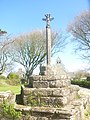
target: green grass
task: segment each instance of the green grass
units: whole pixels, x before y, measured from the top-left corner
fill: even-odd
[[[4,92],[9,90],[16,94],[20,94],[21,86],[20,85],[14,86],[7,84],[6,80],[4,79],[0,79],[0,92],[4,91],[2,92]]]
[[[0,86],[0,92],[3,91],[4,91],[4,92],[9,90],[16,94],[20,94],[21,87],[19,86],[21,85],[17,86],[5,85],[7,86]]]

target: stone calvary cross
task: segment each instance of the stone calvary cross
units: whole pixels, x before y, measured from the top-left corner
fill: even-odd
[[[50,21],[51,21],[55,18],[51,18],[50,15],[51,14],[46,14],[45,16],[46,18],[41,19],[44,21],[46,21],[46,45],[47,59],[47,65],[51,65],[51,32],[50,25]]]

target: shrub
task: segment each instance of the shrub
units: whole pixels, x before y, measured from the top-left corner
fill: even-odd
[[[31,106],[38,106],[38,101],[37,97],[35,97],[32,93],[31,91],[28,97],[28,104]]]
[[[87,77],[87,81],[90,81],[90,77]]]
[[[20,85],[20,79],[9,79],[5,82],[8,82],[6,83],[13,86]]]
[[[2,75],[0,75],[0,79],[6,79],[6,77]]]
[[[18,75],[15,73],[9,73],[7,77],[9,79],[19,79],[19,75]]]
[[[90,81],[84,80],[72,80],[71,83],[75,85],[79,85],[81,87],[90,88]]]
[[[22,116],[20,115],[22,115],[20,111],[16,111],[14,108],[14,105],[12,104],[10,104],[6,101],[4,101],[2,105],[1,104],[3,111],[2,115],[5,117],[10,118],[12,118],[12,120],[16,120]]]
[[[10,73],[9,75],[8,73],[7,79],[8,77],[7,82],[10,86],[11,85],[19,85],[20,83],[19,75],[18,75],[15,73]]]

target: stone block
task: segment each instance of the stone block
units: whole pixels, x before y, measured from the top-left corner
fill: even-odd
[[[38,117],[34,116],[30,116],[29,115],[28,120],[50,120],[48,118],[44,117]],[[23,120],[27,120],[27,119],[24,115]]]
[[[54,81],[49,81],[49,87],[52,88],[60,88],[68,86],[70,86],[70,81],[68,80],[52,80]]]
[[[45,66],[41,66],[40,69],[40,74],[43,75],[50,76],[54,75],[54,73],[51,66],[49,65]]]
[[[40,101],[41,106],[45,106],[43,107],[47,106],[48,108],[49,104],[49,97],[42,97],[41,96]]]
[[[46,81],[34,81],[33,83],[33,87],[36,88],[48,88],[49,87],[49,83]]]
[[[14,104],[15,103],[15,99],[16,95],[14,95],[11,91],[8,91],[4,92],[0,92],[0,101],[2,104],[3,100],[7,100],[10,104]]]
[[[78,97],[78,92],[74,91],[71,93],[69,93],[71,94],[67,96],[68,100],[68,102],[72,103],[73,99],[74,100],[80,99]]]
[[[24,96],[25,95],[29,95],[35,91],[36,90],[37,92],[36,88],[24,88],[23,91]]]
[[[67,97],[41,97],[40,100],[41,104],[43,104],[45,106],[60,107],[66,105],[68,102]]]
[[[39,88],[39,89],[34,91],[34,95],[36,96],[39,95],[45,97],[53,96],[52,95],[52,89],[48,88]]]
[[[31,110],[34,114],[35,112],[37,113],[41,112],[39,113],[43,112],[42,113],[54,114],[56,110],[56,108],[46,107],[32,107]]]
[[[35,120],[50,120],[46,117],[37,117],[37,119]],[[33,118],[32,120],[34,120]]]
[[[44,76],[40,76],[39,80],[42,81],[47,81],[47,76],[43,75]]]
[[[80,89],[81,88],[77,85],[72,85],[67,87],[69,88],[71,93],[74,91],[77,91],[77,93]]]
[[[46,75],[46,66],[40,66],[40,73],[38,74],[42,75]]]
[[[53,81],[49,81],[49,87],[52,88],[59,88],[63,86],[61,85],[63,85],[61,80],[55,80]]]
[[[58,105],[63,106],[67,104],[68,102],[68,101],[67,97],[55,97],[55,103],[57,106],[58,108]]]
[[[32,77],[31,75],[29,79],[35,81],[39,80],[40,78],[40,76],[38,75],[32,75]]]
[[[52,88],[56,88],[56,81],[50,81],[49,83],[49,87]]]
[[[56,88],[58,89],[53,90],[53,96],[56,97],[62,97],[63,96],[62,93],[61,89]]]
[[[55,81],[56,79],[57,78],[53,75],[50,76],[46,75],[42,75],[44,76],[40,76],[39,79],[39,80],[44,81]]]
[[[56,88],[59,88],[63,86],[62,80],[56,80]]]
[[[27,96],[23,96],[23,101],[24,105],[27,105],[28,103],[28,98],[27,100],[28,97]]]
[[[70,80],[66,79],[64,80],[62,80],[62,85],[63,87],[68,86],[72,85],[71,84]]]
[[[53,96],[56,97],[54,96],[58,97],[62,97],[65,96],[70,95],[70,89],[66,88],[55,88],[57,89],[53,89]]]

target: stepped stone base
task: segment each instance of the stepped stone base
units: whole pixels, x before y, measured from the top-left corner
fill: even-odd
[[[69,85],[71,84],[69,79],[61,78],[56,77],[58,76],[43,76],[39,75],[39,76],[34,75],[36,76],[31,76],[29,80],[29,84],[32,83],[33,84],[33,88],[58,88],[67,86],[71,86]]]
[[[33,120],[86,120],[83,118],[85,118],[84,114],[85,108],[86,110],[85,106],[88,106],[89,102],[89,99],[88,98],[84,100],[83,98],[79,99],[78,99],[69,104],[65,106],[60,108],[48,107],[32,107],[20,105],[21,106],[17,105],[16,104],[15,109],[22,111],[24,115],[28,114],[28,119]],[[27,116],[23,116],[25,120],[28,120],[26,119],[27,117]]]
[[[23,103],[25,106],[21,108],[16,107],[16,109],[18,109],[22,111],[26,115],[27,113],[29,116],[29,118],[28,119],[33,120],[83,120],[84,112],[90,102],[88,98],[88,97],[84,99],[80,98],[79,93],[78,95],[79,87],[76,85],[71,85],[70,80],[67,78],[61,78],[57,76],[53,75],[48,76],[50,75],[46,75],[48,74],[41,76],[42,75],[35,76],[31,76],[30,79],[30,83],[32,83],[33,87],[34,88],[27,88],[23,86],[21,88],[21,92]],[[27,119],[26,117],[25,120],[27,120]],[[32,107],[29,107],[30,105]],[[28,107],[26,107],[27,105]],[[23,116],[25,117],[27,116]]]
[[[31,98],[29,97],[32,97],[32,99],[36,99],[35,100],[38,104],[42,106],[43,103],[43,106],[53,106],[53,107],[57,106],[55,107],[60,106],[64,106],[66,105],[71,101],[77,98],[78,94],[79,87],[77,86],[67,86],[69,87],[59,88],[37,88],[39,89],[35,88],[28,88],[22,87],[21,90],[22,88],[23,97],[22,95],[24,105],[29,105],[30,103]]]

